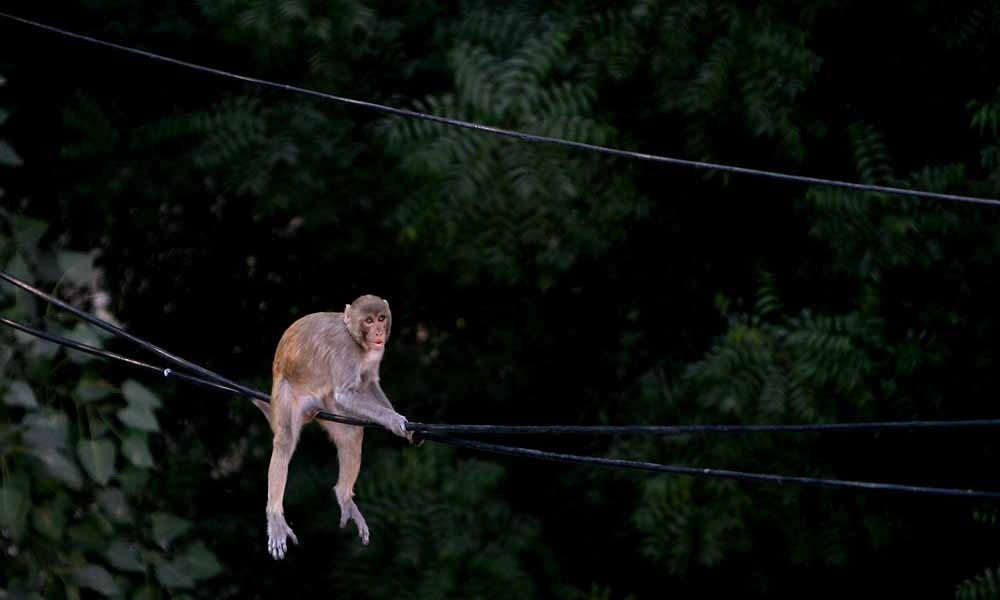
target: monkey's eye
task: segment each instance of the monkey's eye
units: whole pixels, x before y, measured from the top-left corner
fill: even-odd
[[[370,316],[366,318],[366,323],[371,324],[374,322],[372,317]]]
[[[384,315],[380,315],[378,318],[379,321],[381,322],[385,320],[385,316]]]

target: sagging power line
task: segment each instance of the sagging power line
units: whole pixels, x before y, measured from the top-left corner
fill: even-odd
[[[585,456],[509,446],[451,437],[437,432],[453,427],[457,429],[476,427],[496,427],[501,430],[504,426],[453,426],[410,423],[410,429],[424,439],[447,445],[503,455],[517,456],[552,462],[597,466],[640,471],[783,484],[791,484],[819,487],[897,492],[901,493],[983,499],[1000,499],[1000,492],[980,490],[808,477],[682,466],[612,458]],[[216,390],[268,401],[270,397],[262,392],[233,383],[229,379],[172,354],[119,328],[37,289],[9,274],[0,271],[0,278],[21,288],[44,300],[84,318],[89,322],[158,354],[177,364],[193,369],[205,377],[195,376],[156,366],[39,330],[5,318],[0,318],[0,323],[65,347],[159,373],[164,376],[175,376],[180,380]],[[315,418],[368,426],[373,424],[321,411]],[[528,426],[520,429],[551,429],[567,426]],[[595,431],[608,433],[616,428],[610,427],[595,427]],[[582,433],[584,428],[574,426],[575,433]],[[650,429],[650,426],[631,426],[636,429]],[[725,426],[732,432],[739,426]],[[617,428],[619,433],[631,427]]]
[[[631,434],[665,436],[697,434],[801,433],[868,432],[895,430],[948,430],[1000,428],[1000,419],[962,419],[958,420],[908,420],[841,423],[767,424],[613,425],[523,425],[491,424],[435,424],[408,422],[408,430],[423,433],[472,435],[612,435]],[[184,375],[185,380],[267,402],[271,399],[267,394],[242,385],[175,355],[118,327],[65,302],[4,271],[0,271],[1,279],[116,336],[123,338],[179,366],[190,369],[209,379]],[[6,325],[85,352],[114,360],[123,360],[141,368],[161,372],[165,369],[103,350],[91,347],[5,319],[0,320]],[[325,412],[322,419],[369,427],[381,427],[373,423]],[[181,376],[181,372],[171,371],[172,375]]]
[[[365,101],[235,73],[88,36],[0,11],[1,18],[74,39],[186,68],[251,84],[292,92],[408,118],[417,119],[535,143],[555,145],[637,160],[708,170],[859,191],[983,205],[1000,206],[1000,199],[952,194],[897,187],[868,184],[801,175],[651,154],[518,131]]]
[[[986,499],[1000,499],[1000,492],[930,486],[920,486],[880,482],[858,481],[749,472],[714,468],[692,467],[622,459],[585,456],[495,444],[452,437],[429,431],[421,431],[424,426],[448,431],[449,425],[427,425],[410,423],[412,430],[419,433],[419,438],[446,445],[496,454],[522,457],[551,462],[605,467],[648,472],[710,477],[735,480],[834,488],[897,492],[913,494]],[[156,366],[58,336],[0,317],[0,322],[21,331],[69,348],[104,358],[121,361],[132,366],[158,372],[165,376],[173,376],[183,381],[238,395],[247,396],[244,392],[212,381]],[[352,420],[325,412],[319,412],[316,419],[348,422]],[[379,427],[374,424],[357,421],[353,423],[370,427]]]

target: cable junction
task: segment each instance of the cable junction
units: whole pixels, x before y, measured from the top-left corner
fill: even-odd
[[[808,176],[651,154],[512,130],[365,101],[235,73],[88,36],[0,11],[2,18],[62,36],[181,67],[264,87],[272,88],[413,119],[422,120],[528,142],[560,146],[631,159],[708,170],[859,191],[983,205],[1000,206],[1000,199],[951,194],[896,187],[867,184]]]
[[[461,429],[504,426],[435,425],[411,423],[409,427],[421,438],[446,445],[502,455],[517,456],[552,462],[606,467],[649,472],[718,478],[736,480],[833,488],[896,492],[912,494],[985,499],[1000,499],[1000,492],[992,491],[807,477],[671,465],[641,461],[576,455],[509,446],[451,437],[438,433],[452,427]],[[174,355],[142,339],[127,333],[122,329],[53,297],[7,273],[0,271],[0,278],[21,288],[104,329],[184,366],[191,365],[202,377],[160,367],[33,328],[0,316],[0,323],[36,337],[79,351],[104,358],[118,361],[162,375],[223,392],[269,401],[269,395],[234,383],[220,375]],[[315,418],[369,427],[378,425],[323,411]],[[584,433],[587,428],[572,426],[537,426],[520,429],[572,429],[574,433]],[[634,426],[629,429],[648,429],[652,426]],[[606,432],[620,428],[597,427]],[[720,426],[733,430],[740,426]]]

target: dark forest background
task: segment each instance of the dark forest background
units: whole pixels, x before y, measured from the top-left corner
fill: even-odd
[[[843,191],[636,162],[493,137],[254,87],[0,22],[0,266],[195,362],[259,389],[269,388],[270,360],[283,328],[308,311],[337,310],[362,292],[389,298],[396,323],[382,369],[383,386],[402,414],[422,422],[568,424],[777,423],[996,417],[998,396],[1000,213],[996,208]],[[264,505],[271,432],[250,403],[80,355],[0,330],[0,598],[172,597],[539,598],[610,600],[719,593],[757,598],[852,593],[984,598],[1000,595],[1000,536],[997,503],[641,474],[493,457],[436,446],[409,447],[386,432],[369,431],[356,499],[372,527],[370,547],[337,526],[335,452],[318,427],[307,428],[292,464],[285,512],[302,542],[280,563],[266,555]],[[391,105],[536,133],[698,160],[962,194],[1000,197],[1000,5],[994,2],[549,2],[482,3],[281,0],[77,1],[48,6],[11,0],[4,10],[120,43],[245,74]],[[955,487],[1000,489],[996,432],[594,439],[508,439],[514,444],[686,465]],[[131,355],[138,352],[2,285],[1,314]]]

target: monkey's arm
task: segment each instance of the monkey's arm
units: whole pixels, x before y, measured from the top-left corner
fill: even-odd
[[[381,405],[395,412],[395,410],[377,381],[374,381],[371,385],[372,395],[374,400]]]
[[[395,411],[377,384],[360,387],[345,387],[338,390],[335,395],[335,402],[338,410],[348,416],[371,421],[384,427],[395,434],[412,441],[412,433],[404,428],[407,421],[405,417]]]

